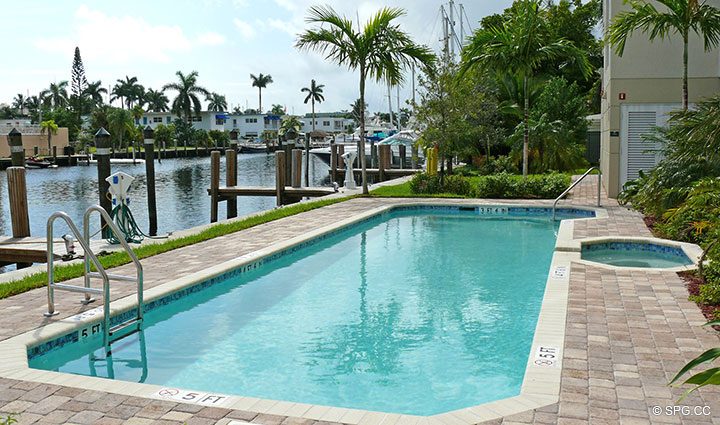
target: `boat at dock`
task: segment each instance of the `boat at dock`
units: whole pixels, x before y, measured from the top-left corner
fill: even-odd
[[[25,162],[25,168],[33,169],[57,168],[57,165],[45,159],[40,159],[34,156],[26,159]]]

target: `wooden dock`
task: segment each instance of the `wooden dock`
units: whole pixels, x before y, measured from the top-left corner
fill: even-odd
[[[46,263],[47,259],[47,242],[45,238],[33,237],[14,238],[9,236],[0,236],[0,266],[16,263],[27,265],[34,263]],[[66,254],[65,243],[63,239],[59,238],[53,239],[53,252],[55,260],[61,260],[62,256]],[[96,252],[114,249],[104,240],[91,240],[91,248]],[[75,248],[76,256],[82,256],[84,253],[79,243],[75,242]]]
[[[278,190],[274,187],[248,186],[239,187],[237,186],[229,187],[218,187],[217,192],[221,200],[226,200],[227,198],[241,196],[276,196]],[[314,197],[330,195],[337,192],[332,188],[319,187],[303,188],[285,187],[284,192],[286,195],[300,198],[305,197]],[[212,189],[207,189],[208,194],[212,194]]]

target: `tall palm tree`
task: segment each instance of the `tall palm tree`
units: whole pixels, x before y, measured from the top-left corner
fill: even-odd
[[[225,96],[214,92],[208,94],[206,99],[209,103],[208,104],[208,111],[221,112],[227,110],[227,101]]]
[[[257,76],[253,75],[255,74],[250,74],[250,79],[251,77],[253,87],[258,87],[259,93],[259,105],[258,112],[262,114],[262,89],[267,87],[268,84],[273,83],[272,75],[265,75],[261,73]]]
[[[315,80],[312,78],[310,87],[304,87],[300,91],[308,93],[304,101],[305,105],[309,101],[311,102],[312,118],[312,131],[315,132],[315,102],[320,103],[324,101],[323,90],[324,86],[323,84],[317,85]],[[309,159],[310,137],[306,134],[305,149],[305,183],[306,187],[309,187]]]
[[[198,95],[208,96],[209,92],[204,88],[197,85],[198,71],[191,71],[188,75],[184,75],[181,71],[177,71],[176,74],[180,82],[166,84],[162,90],[173,90],[179,92],[173,101],[171,111],[180,117],[184,117],[189,123],[193,112],[199,116],[201,109],[201,103]]]
[[[523,79],[524,102],[523,111],[524,132],[523,143],[523,175],[527,177],[528,169],[529,126],[529,110],[528,81],[545,62],[550,60],[565,59],[567,63],[577,66],[586,79],[590,74],[591,68],[586,55],[571,42],[564,39],[554,39],[548,30],[540,0],[516,0],[510,14],[500,25],[484,28],[474,33],[469,44],[463,51],[463,59],[462,72],[472,67],[479,67],[484,70],[499,72],[505,70],[516,74]]]
[[[285,113],[285,109],[283,105],[277,104],[273,104],[271,110],[270,110],[272,114],[279,115],[284,115]]]
[[[368,76],[376,81],[398,85],[404,81],[402,69],[416,63],[428,68],[435,62],[435,57],[427,47],[415,44],[407,33],[403,32],[394,20],[404,15],[404,10],[397,8],[384,8],[379,11],[361,28],[354,29],[351,19],[339,15],[330,6],[312,6],[309,11],[307,22],[318,26],[301,34],[297,40],[296,47],[307,50],[314,50],[324,55],[326,59],[359,72],[361,147],[360,152],[363,186],[363,193],[368,194],[365,151],[365,87]]]
[[[96,81],[94,82],[90,82],[84,90],[83,95],[87,102],[90,107],[89,109],[92,110],[98,107],[104,103],[103,95],[108,93],[106,88],[102,87],[102,81]]]
[[[616,15],[608,29],[608,40],[619,56],[623,55],[626,42],[635,30],[639,30],[649,35],[649,40],[653,41],[657,38],[664,40],[674,34],[681,35],[683,42],[683,59],[682,104],[685,111],[688,107],[688,45],[691,32],[703,38],[705,52],[718,46],[720,40],[720,10],[713,6],[697,0],[656,0],[665,7],[661,12],[654,5],[642,0],[630,0],[631,11],[620,12]]]
[[[169,99],[162,90],[157,91],[150,88],[146,92],[144,96],[144,101],[147,105],[147,111],[160,112],[164,112],[168,111]]]
[[[51,83],[48,89],[42,91],[40,95],[44,100],[44,104],[52,109],[62,107],[67,105],[69,99],[67,91],[68,81],[62,81],[58,83]]]

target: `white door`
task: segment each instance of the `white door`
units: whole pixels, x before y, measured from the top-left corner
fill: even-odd
[[[620,189],[627,181],[639,178],[639,171],[648,171],[657,165],[662,158],[662,143],[646,140],[646,136],[652,134],[657,127],[663,127],[667,125],[668,113],[681,108],[681,104],[622,104],[621,109],[621,140],[620,163]]]

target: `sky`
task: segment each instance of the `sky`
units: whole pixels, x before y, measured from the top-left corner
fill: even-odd
[[[225,95],[230,107],[258,108],[258,89],[251,86],[250,74],[270,74],[274,81],[263,92],[263,109],[268,110],[272,104],[282,104],[290,114],[303,114],[311,110],[299,89],[310,86],[311,78],[324,85],[325,102],[315,106],[318,112],[346,110],[359,95],[358,73],[326,61],[317,53],[300,51],[294,47],[298,34],[310,27],[305,21],[309,7],[316,4],[327,4],[356,21],[364,22],[379,9],[386,6],[404,8],[408,14],[399,19],[400,26],[418,43],[439,51],[441,47],[442,29],[439,20],[441,0],[391,0],[381,1],[301,0],[136,0],[34,1],[0,0],[1,10],[9,11],[0,28],[1,39],[6,40],[3,47],[3,64],[0,68],[0,103],[10,103],[18,93],[34,95],[54,82],[69,80],[75,46],[79,46],[88,81],[101,80],[106,88],[125,76],[135,76],[145,88],[159,89],[165,84],[176,80],[175,71],[198,71],[200,85],[211,91]],[[483,16],[500,12],[511,4],[511,0],[469,0],[464,3],[467,19],[463,19],[466,34],[470,25],[474,30]],[[373,83],[368,86],[366,96],[370,111],[388,111],[387,88]],[[400,90],[400,103],[404,106],[412,91],[408,72],[407,83]],[[397,108],[397,90],[393,88],[393,109]],[[458,36],[461,29],[456,18]]]

